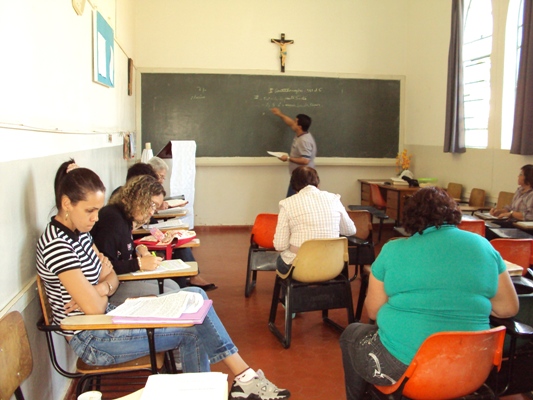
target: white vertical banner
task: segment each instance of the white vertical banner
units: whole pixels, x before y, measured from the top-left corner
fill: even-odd
[[[191,230],[194,228],[194,210],[195,188],[195,172],[196,142],[192,140],[179,140],[177,141],[171,141],[172,151],[172,166],[170,180],[170,196],[184,195],[185,199],[189,202],[185,207],[187,210],[187,216],[181,219],[188,224]]]

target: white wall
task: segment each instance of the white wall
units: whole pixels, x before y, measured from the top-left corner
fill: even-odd
[[[0,253],[2,260],[0,286],[0,316],[12,310],[22,311],[29,334],[34,360],[34,368],[31,376],[22,386],[27,399],[61,399],[70,381],[60,377],[49,364],[44,335],[36,331],[35,324],[40,313],[35,290],[35,244],[46,224],[54,213],[53,179],[59,164],[73,156],[80,165],[96,170],[108,188],[114,188],[123,182],[128,162],[122,159],[122,132],[135,131],[135,96],[127,96],[127,58],[133,56],[133,8],[128,0],[117,0],[117,14],[113,3],[110,22],[116,29],[115,56],[115,89],[108,88],[92,82],[92,22],[91,3],[87,2],[83,16],[76,16],[70,1],[54,0],[47,1],[35,0],[16,1],[0,0],[0,52],[2,59],[0,66],[0,141],[3,145],[0,154],[0,183],[3,193],[0,198]],[[70,354],[63,340],[59,340],[59,349]]]

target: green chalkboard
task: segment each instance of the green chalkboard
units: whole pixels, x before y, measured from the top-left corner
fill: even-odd
[[[197,157],[267,157],[267,151],[289,151],[294,134],[281,120],[270,112],[270,108],[279,107],[283,113],[292,117],[300,113],[309,115],[313,120],[310,130],[317,143],[319,157],[384,158],[394,158],[398,151],[400,123],[400,80],[361,79],[291,76],[225,74],[142,73],[142,130],[143,142],[151,142],[156,155],[170,140],[195,140],[197,144]]]

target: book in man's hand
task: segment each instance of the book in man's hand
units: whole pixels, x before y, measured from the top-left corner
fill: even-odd
[[[132,298],[128,299],[122,304],[107,314],[111,316],[113,323],[183,323],[201,324],[203,321],[212,304],[212,300],[208,299],[204,300],[202,296],[198,293],[180,291],[164,295],[146,297]]]

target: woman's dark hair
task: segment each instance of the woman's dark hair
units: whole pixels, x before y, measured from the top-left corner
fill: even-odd
[[[146,163],[138,162],[133,165],[129,168],[127,172],[126,181],[130,180],[132,178],[143,175],[148,175],[154,177],[155,179],[159,179],[159,177],[156,172],[152,165]]]
[[[61,208],[61,200],[63,195],[67,196],[74,205],[81,201],[86,200],[88,193],[102,191],[104,194],[106,189],[98,175],[91,170],[86,168],[77,168],[67,172],[70,165],[76,163],[72,158],[70,160],[61,164],[56,174],[54,182],[55,198],[56,206],[59,211]]]
[[[317,171],[310,167],[305,166],[301,166],[296,168],[293,172],[291,176],[290,184],[293,189],[297,192],[309,185],[313,185],[317,188],[320,182]]]
[[[527,164],[522,167],[521,170],[523,172],[524,178],[524,183],[529,185],[533,187],[533,165],[531,164]]]
[[[128,219],[134,221],[134,214],[139,211],[148,213],[152,206],[152,196],[167,195],[163,187],[156,178],[148,175],[142,175],[130,179],[109,200],[109,204],[113,204],[118,206],[123,209]]]
[[[420,233],[425,229],[432,226],[439,227],[445,224],[458,225],[461,221],[462,216],[459,208],[457,204],[447,192],[440,188],[430,186],[419,190],[405,203],[403,214],[403,226],[409,234]]]

